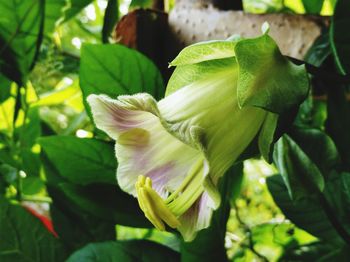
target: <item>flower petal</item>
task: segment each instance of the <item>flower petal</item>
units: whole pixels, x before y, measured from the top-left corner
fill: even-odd
[[[195,237],[198,231],[208,227],[210,223],[213,212],[215,209],[213,205],[214,204],[208,194],[205,191],[198,200],[194,203],[190,209],[179,218],[181,225],[177,228],[184,238],[185,241],[192,241]]]

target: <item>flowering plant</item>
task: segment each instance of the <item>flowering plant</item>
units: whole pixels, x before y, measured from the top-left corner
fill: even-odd
[[[263,35],[253,39],[242,39],[238,37],[232,37],[226,40],[203,42],[185,48],[169,65],[177,67],[167,86],[166,97],[157,102],[152,96],[146,93],[140,93],[133,95],[122,95],[114,99],[104,95],[91,95],[87,98],[97,127],[105,132],[116,141],[115,151],[118,161],[117,178],[120,188],[138,198],[141,210],[158,230],[165,230],[165,225],[178,229],[187,241],[191,241],[199,230],[208,227],[212,213],[220,204],[220,195],[217,188],[220,179],[257,136],[260,152],[268,160],[271,147],[276,138],[275,133],[279,115],[304,100],[308,92],[308,79],[304,66],[294,65],[282,56],[276,44],[268,34],[266,23],[263,27]]]

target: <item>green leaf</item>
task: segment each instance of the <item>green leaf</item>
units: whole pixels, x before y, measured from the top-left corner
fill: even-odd
[[[68,183],[68,181],[59,174],[57,170],[48,159],[44,152],[42,155],[42,160],[47,180],[47,189],[52,201],[50,208],[50,212],[55,230],[58,234],[69,250],[71,252],[78,249],[91,242],[106,241],[115,239],[115,225],[109,221],[103,220],[84,211],[67,197],[59,188],[60,183]]]
[[[129,8],[151,8],[152,6],[152,2],[154,1],[150,0],[131,0],[131,4],[130,2]]]
[[[67,262],[76,262],[80,261],[89,262],[101,262],[105,261],[114,262],[119,262],[121,261],[126,262],[141,261],[145,262],[162,261],[179,261],[179,254],[176,252],[164,246],[155,243],[150,241],[140,240],[134,240],[132,241],[122,241],[98,243],[90,244],[81,249],[74,253],[68,258]]]
[[[298,145],[312,162],[316,164],[321,173],[322,173],[323,177],[328,178],[330,172],[334,169],[336,169],[339,163],[339,155],[336,147],[333,141],[327,134],[320,130],[311,128],[299,128],[295,127],[289,130],[289,134],[291,137]]]
[[[114,223],[100,219],[85,212],[72,202],[59,190],[53,186],[48,186],[48,192],[54,203],[50,205],[50,211],[54,227],[57,233],[70,251],[71,252],[76,250],[91,242],[95,242],[113,240],[115,239],[115,227]]]
[[[342,245],[344,242],[340,237],[316,196],[314,194],[310,194],[299,200],[292,201],[289,195],[286,187],[281,176],[275,175],[267,179],[268,188],[272,195],[274,200],[286,217],[299,227],[305,230],[313,235],[333,244],[334,245]],[[338,216],[335,212],[332,216]]]
[[[306,232],[296,227],[291,222],[286,221],[284,222],[272,222],[260,224],[252,227],[251,230],[252,242],[256,251],[269,259],[269,261],[274,261],[284,253],[284,251],[292,246],[310,243],[317,239]]]
[[[86,101],[87,96],[91,94],[105,94],[115,99],[118,95],[129,94],[133,94],[141,92],[146,92],[152,95],[157,99],[161,98],[164,94],[164,87],[162,78],[160,72],[150,60],[137,51],[130,49],[121,45],[113,44],[106,45],[84,45],[82,49],[80,71],[80,84],[83,94],[85,107],[91,116],[90,109]]]
[[[23,126],[20,126],[18,129],[19,137],[20,144],[22,148],[28,148],[30,149],[35,143],[36,145],[36,140],[41,134],[41,125],[39,113],[39,108],[37,107],[33,107],[28,110],[26,120]]]
[[[0,104],[6,100],[11,94],[11,81],[7,78],[4,75],[0,74]]]
[[[122,191],[114,185],[102,184],[92,184],[84,187],[68,183],[61,183],[57,186],[65,195],[70,202],[84,211],[101,219],[125,226],[139,227],[141,228],[146,227],[148,228],[152,226],[141,211],[138,204],[137,199]]]
[[[16,205],[12,205],[2,198],[0,201],[0,229],[1,233],[0,238],[0,260],[4,262],[21,261],[65,261],[66,253],[58,239],[55,238],[44,226],[41,221],[27,211],[23,207]]]
[[[319,14],[321,11],[323,4],[324,0],[302,0],[306,13],[311,14]]]
[[[108,40],[112,31],[113,31],[115,25],[119,18],[119,7],[118,0],[109,0],[108,3],[107,7],[105,11],[104,20],[102,31],[102,40],[104,43],[108,43],[109,42]]]
[[[86,185],[99,182],[104,183],[116,184],[115,171],[116,173],[116,160],[114,154],[114,150],[112,145],[102,141],[94,139],[86,139],[69,136],[52,136],[50,137],[43,137],[39,139],[39,143],[47,155],[48,158],[63,177],[76,184],[82,185]]]
[[[56,25],[63,16],[65,8],[67,8],[67,0],[46,0],[45,3],[45,15],[44,30],[44,34],[47,36],[51,36],[56,26]]]
[[[76,15],[83,9],[90,4],[93,0],[68,0],[68,6],[64,11],[64,21],[67,21],[72,18]]]
[[[227,58],[235,56],[235,51],[234,49],[237,41],[225,40],[213,40],[211,41],[200,42],[189,46],[183,49],[178,55],[170,64],[172,66],[178,66],[198,63],[210,60],[220,59]]]
[[[273,150],[273,146],[275,141],[275,134],[277,126],[279,116],[276,114],[269,112],[268,112],[264,121],[258,137],[258,144],[259,150],[261,154],[267,162],[271,162]]]
[[[44,4],[43,0],[34,0],[20,1],[11,0],[7,1],[1,1],[0,6],[1,19],[0,20],[0,72],[4,73],[8,78],[17,82],[20,86],[24,83],[27,75],[33,66],[39,50],[42,38],[44,25]]]
[[[320,261],[324,262],[328,261],[347,262],[350,254],[348,249],[346,246],[334,247],[332,243],[322,242],[315,242],[310,244],[297,246],[296,248],[291,248],[287,249],[283,256],[279,259],[282,261]]]
[[[349,14],[350,6],[350,2],[347,0],[338,0],[335,9],[334,14],[331,19],[330,34],[330,40],[332,52],[334,56],[336,64],[340,72],[343,74],[349,73],[350,67],[350,34],[349,36],[348,31],[350,24],[350,18]]]
[[[312,192],[316,192],[323,191],[324,187],[324,179],[318,167],[308,156],[292,138],[285,134],[276,144],[274,155],[274,161],[286,184],[289,194],[292,199],[299,199]]]
[[[210,227],[199,232],[195,239],[191,242],[182,242],[181,249],[181,261],[200,261],[204,262],[208,261],[227,261],[227,257],[225,247],[224,248],[227,221],[229,217],[231,201],[234,201],[233,197],[238,195],[243,175],[243,166],[241,162],[232,167],[231,168],[220,181],[220,191],[222,199],[220,208],[214,212]]]
[[[304,65],[297,66],[290,62],[287,58],[283,57],[273,39],[269,35],[265,34],[257,38],[251,39],[244,39],[238,42],[235,47],[236,58],[239,66],[238,91],[238,101],[241,107],[248,105],[259,107],[275,113],[282,113],[296,104],[300,104],[307,96],[309,89],[309,82],[307,73],[305,69]]]
[[[0,174],[3,178],[6,183],[9,184],[13,183],[17,178],[18,169],[6,163],[0,165]]]

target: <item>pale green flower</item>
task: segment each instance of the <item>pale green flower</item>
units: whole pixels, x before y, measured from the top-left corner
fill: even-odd
[[[118,160],[117,179],[120,186],[123,190],[137,197],[141,208],[156,228],[164,230],[166,225],[178,229],[187,241],[192,240],[200,229],[208,227],[212,213],[220,204],[220,195],[216,188],[219,180],[259,133],[261,129],[260,136],[272,138],[273,134],[264,125],[266,119],[277,116],[261,108],[247,105],[240,109],[238,98],[240,67],[235,52],[236,41],[213,41],[194,45],[185,49],[173,63],[178,66],[169,82],[166,97],[158,102],[150,95],[145,93],[128,96],[119,96],[116,100],[103,95],[90,95],[87,100],[91,107],[94,120],[97,127],[105,132],[116,141],[115,152]]]

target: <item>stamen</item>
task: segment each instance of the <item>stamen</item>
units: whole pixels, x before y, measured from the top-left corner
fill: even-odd
[[[156,228],[160,230],[165,230],[164,222],[173,228],[177,228],[180,224],[178,220],[165,204],[162,198],[158,194],[157,192],[153,190],[152,186],[152,182],[149,177],[139,176],[137,181],[135,185],[137,191],[138,197],[138,201],[141,209],[145,215]]]
[[[179,187],[173,192],[168,197],[165,201],[166,204],[168,204],[176,198],[180,192],[182,192],[188,185],[194,176],[199,172],[202,167],[203,163],[203,159],[199,159],[191,168],[188,173],[188,174]]]

